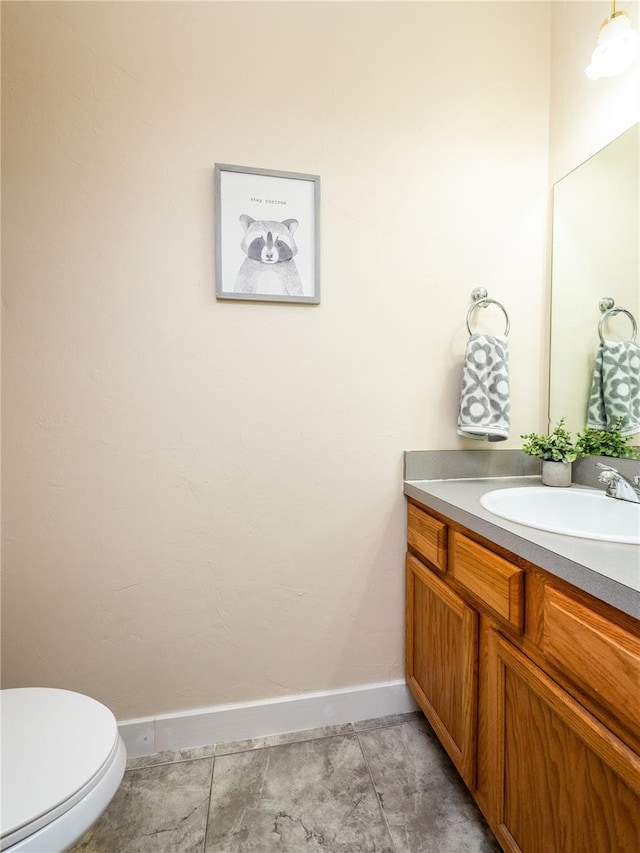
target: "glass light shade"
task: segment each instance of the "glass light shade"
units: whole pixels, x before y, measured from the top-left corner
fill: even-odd
[[[589,79],[594,80],[604,77],[613,77],[625,70],[630,64],[640,56],[640,38],[635,30],[631,27],[631,23],[627,15],[623,12],[617,12],[604,22],[599,33],[597,45],[593,53],[590,65],[585,69],[585,73]]]

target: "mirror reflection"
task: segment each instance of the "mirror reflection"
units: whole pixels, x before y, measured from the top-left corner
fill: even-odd
[[[566,425],[573,433],[583,430],[587,422],[587,412],[594,413],[593,386],[602,357],[601,337],[616,356],[624,355],[628,348],[615,344],[632,340],[634,322],[640,318],[640,125],[636,124],[554,185],[551,333],[549,418],[551,425],[566,415]],[[625,399],[625,385],[617,374],[617,381],[601,381],[609,416],[640,404],[637,389]],[[640,368],[627,364],[622,370],[636,374],[630,378],[640,381]],[[619,311],[605,312],[611,304],[610,299]],[[627,434],[635,434],[638,430],[628,427]],[[637,436],[631,443],[640,443]]]

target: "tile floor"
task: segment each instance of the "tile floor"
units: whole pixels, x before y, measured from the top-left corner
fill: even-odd
[[[310,853],[497,853],[501,850],[423,715],[415,713],[260,739],[164,753],[129,760],[123,782],[106,813],[71,853]]]

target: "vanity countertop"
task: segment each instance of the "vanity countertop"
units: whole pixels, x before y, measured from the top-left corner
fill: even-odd
[[[640,619],[640,546],[596,541],[547,532],[505,520],[484,509],[480,504],[480,497],[487,492],[498,489],[537,485],[541,482],[536,477],[446,480],[404,480],[404,493],[426,508],[440,513],[534,564],[628,614]]]

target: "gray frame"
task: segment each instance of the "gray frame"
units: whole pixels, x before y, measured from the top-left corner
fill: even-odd
[[[320,177],[316,175],[222,164],[214,164],[215,221],[215,258],[216,298],[222,300],[239,300],[252,301],[318,304],[320,300]],[[275,293],[238,291],[232,288],[228,274],[225,282],[223,273],[224,267],[223,263],[225,248],[223,244],[222,225],[225,200],[222,196],[222,172],[238,173],[272,178],[276,189],[278,180],[283,179],[307,182],[312,183],[313,205],[313,245],[306,248],[306,252],[312,251],[313,283],[313,292],[310,296],[299,293],[279,294]],[[238,233],[238,246],[241,241],[241,232],[239,228]],[[294,265],[295,276],[300,279],[297,269]]]

